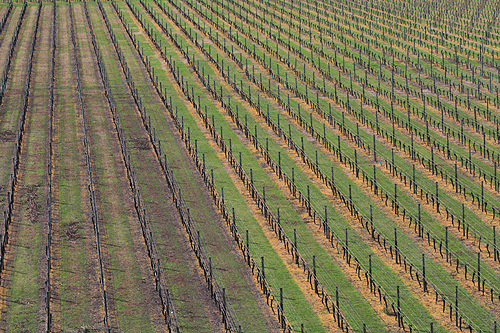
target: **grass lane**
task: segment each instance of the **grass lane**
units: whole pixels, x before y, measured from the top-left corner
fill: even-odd
[[[101,327],[96,319],[101,317],[95,307],[99,299],[97,276],[95,270],[96,266],[91,254],[96,253],[92,243],[93,234],[90,218],[90,208],[85,177],[85,162],[83,154],[83,134],[76,89],[76,81],[70,36],[69,6],[58,6],[58,21],[57,41],[58,57],[56,61],[54,128],[54,171],[53,190],[54,194],[53,223],[53,273],[53,329],[62,331]]]
[[[11,301],[7,311],[6,324],[7,331],[12,332],[41,330],[45,321],[38,317],[45,313],[45,295],[43,287],[45,280],[43,262],[45,258],[45,253],[43,245],[42,228],[45,224],[46,212],[44,204],[47,198],[47,178],[45,162],[47,158],[46,143],[46,136],[48,115],[45,111],[45,107],[48,103],[50,43],[51,39],[52,6],[42,6],[39,30],[33,60],[31,91],[26,117],[24,140],[21,149],[21,163],[15,200],[16,207],[14,211],[13,226],[14,231],[12,241],[12,273],[10,287],[8,296]],[[34,6],[29,8],[36,10]]]

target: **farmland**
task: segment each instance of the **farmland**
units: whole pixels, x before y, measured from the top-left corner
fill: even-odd
[[[0,2],[0,196],[4,220],[0,229],[0,330],[10,332],[54,331],[187,332],[497,332],[500,328],[500,97],[500,26],[496,20],[500,7],[495,1],[443,2],[292,0],[125,0],[113,1]]]

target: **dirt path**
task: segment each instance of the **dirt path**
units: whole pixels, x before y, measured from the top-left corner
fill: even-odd
[[[90,32],[82,5],[78,4],[73,6],[77,39],[80,57],[82,86],[84,96],[83,100],[86,112],[86,122],[91,160],[91,165],[93,169],[93,180],[96,192],[96,200],[97,208],[100,218],[98,222],[99,231],[100,249],[102,256],[104,275],[104,287],[106,291],[109,322],[111,328],[122,330],[118,324],[117,311],[115,303],[114,276],[111,269],[111,259],[109,250],[107,226],[118,226],[122,220],[135,219],[130,206],[130,194],[124,198],[123,192],[128,193],[126,171],[121,159],[119,147],[107,101],[103,92],[98,69],[90,37]],[[117,249],[116,257],[125,257],[125,253],[119,253],[127,247],[122,247]],[[125,290],[131,290],[133,287],[123,283],[121,287]],[[140,330],[142,329],[130,327],[126,330]],[[129,205],[128,209],[122,203],[127,201]],[[106,315],[102,311],[101,316]],[[95,235],[91,241],[94,242]]]
[[[7,5],[3,3],[1,4],[0,5],[0,18],[4,18],[7,11]]]

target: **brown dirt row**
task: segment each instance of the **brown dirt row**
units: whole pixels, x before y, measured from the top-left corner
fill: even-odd
[[[147,304],[147,299],[141,299],[141,293],[130,297],[130,292],[143,283],[129,279],[125,276],[116,282],[113,267],[119,267],[138,268],[132,266],[133,260],[133,251],[124,239],[120,247],[114,248],[112,240],[117,240],[120,236],[113,234],[113,229],[109,235],[107,229],[111,226],[117,229],[121,226],[120,232],[126,232],[129,226],[128,221],[137,219],[132,208],[130,191],[127,192],[128,186],[124,165],[120,154],[115,154],[120,151],[107,102],[103,93],[103,88],[100,84],[100,78],[90,39],[90,34],[82,4],[74,6],[76,24],[81,25],[81,29],[77,30],[82,67],[82,76],[87,125],[92,164],[95,172],[93,173],[98,211],[101,217],[99,224],[101,248],[105,275],[104,285],[107,293],[108,311],[111,327],[121,330],[118,320],[118,312],[115,299],[127,299],[127,307],[134,308],[136,312],[141,312],[141,305]],[[148,330],[147,327],[132,327],[125,328],[128,330]],[[115,257],[121,259],[118,264],[113,265]],[[116,285],[120,286],[120,290],[114,290]],[[129,274],[135,275],[133,269]],[[124,314],[126,318],[132,314]]]
[[[6,12],[7,12],[7,6],[5,4],[1,4],[3,5],[0,5],[0,18],[3,18],[4,17]]]
[[[5,92],[3,100],[0,106],[0,151],[6,152],[0,156],[0,193],[1,203],[3,204],[6,194],[6,190],[3,190],[7,183],[11,170],[11,162],[12,151],[15,139],[15,134],[19,115],[19,111],[22,105],[22,100],[27,72],[27,63],[31,44],[31,40],[35,26],[35,22],[37,7],[30,7],[25,14],[25,17],[22,24],[12,60]]]
[[[110,145],[99,144],[95,147],[109,147],[105,154],[98,149],[94,150],[100,155],[108,155],[113,158],[116,172],[110,173],[107,167],[98,167],[104,175],[101,181],[103,185],[99,195],[106,211],[111,208],[116,212],[113,219],[106,218],[106,231],[109,236],[108,242],[110,267],[114,280],[112,287],[114,288],[118,324],[121,330],[152,330],[159,332],[166,329],[163,317],[161,313],[160,300],[154,288],[154,281],[149,258],[146,253],[144,241],[132,198],[121,151],[109,107],[107,104],[104,108],[106,111],[96,118],[96,122],[104,122],[99,132],[95,134],[98,141],[107,136],[112,141]],[[101,53],[105,59],[115,56],[108,47],[100,47]],[[103,29],[101,20],[92,22],[95,32]],[[110,196],[110,188],[118,186],[122,190]],[[89,6],[90,17],[95,17],[93,6]],[[125,224],[124,219],[126,214],[128,216]],[[105,88],[100,87],[101,94]],[[96,59],[93,59],[96,67]],[[93,93],[99,94],[99,90]],[[124,208],[119,206],[125,204]]]
[[[56,54],[54,74],[54,112],[52,122],[53,129],[52,140],[52,156],[51,161],[53,173],[52,176],[52,205],[51,209],[52,221],[51,250],[52,258],[50,275],[51,281],[51,285],[50,292],[52,297],[58,296],[53,294],[59,292],[58,283],[61,278],[60,270],[61,263],[54,259],[61,257],[61,252],[58,246],[65,238],[61,239],[61,221],[59,207],[57,200],[59,189],[59,183],[64,180],[59,175],[58,169],[60,164],[64,165],[65,161],[61,161],[58,155],[53,153],[65,149],[65,145],[60,143],[59,139],[61,122],[55,114],[59,104],[68,107],[75,102],[68,96],[58,95],[58,87],[57,83],[70,82],[70,71],[63,76],[58,71],[64,68],[61,64],[64,63],[68,64],[71,62],[69,48],[59,50]],[[56,50],[59,45],[68,45],[69,42],[67,20],[62,12],[59,8],[56,12]],[[53,302],[51,298],[50,303],[52,315],[52,326],[61,330],[61,308],[58,302]],[[76,235],[76,229],[72,228],[70,234]],[[66,90],[66,95],[70,95],[67,87]],[[59,22],[62,17],[63,23]]]
[[[105,181],[112,177],[113,171],[117,172],[124,169],[113,168],[113,158],[111,153],[114,149],[112,138],[105,136],[108,132],[105,126],[108,120],[103,116],[107,105],[104,95],[100,91],[98,70],[93,57],[92,47],[82,6],[77,4],[72,6],[75,26],[75,35],[77,42],[79,54],[80,72],[85,113],[85,119],[81,118],[87,128],[90,165],[93,171],[93,177],[92,181],[95,187],[97,209],[100,219],[97,223],[99,230],[100,252],[101,250],[104,275],[104,288],[107,294],[109,325],[116,328],[117,315],[114,299],[114,290],[109,287],[113,285],[113,278],[110,272],[110,258],[107,245],[107,232],[103,225],[103,218],[117,221],[119,213],[113,205],[106,206],[106,214],[103,208],[105,204],[101,197],[103,192],[106,193],[106,198],[112,198],[116,196],[116,186],[105,186]],[[92,238],[87,239],[95,249],[92,258],[98,263],[97,242],[95,233]],[[105,318],[104,309],[100,307],[100,317]],[[100,181],[102,176],[106,180]]]
[[[45,322],[45,288],[46,268],[45,255],[47,215],[47,211],[44,205],[48,196],[46,165],[48,154],[47,147],[47,128],[48,114],[45,109],[48,102],[50,42],[51,32],[52,12],[50,7],[44,6],[41,13],[39,33],[33,61],[32,81],[30,102],[26,117],[25,134],[21,151],[19,186],[21,190],[18,211],[14,216],[19,218],[17,225],[19,229],[19,234],[13,248],[16,252],[13,278],[10,298],[13,303],[18,303],[7,314],[7,326],[16,330],[22,330],[24,325],[28,330],[33,329],[43,330]]]

